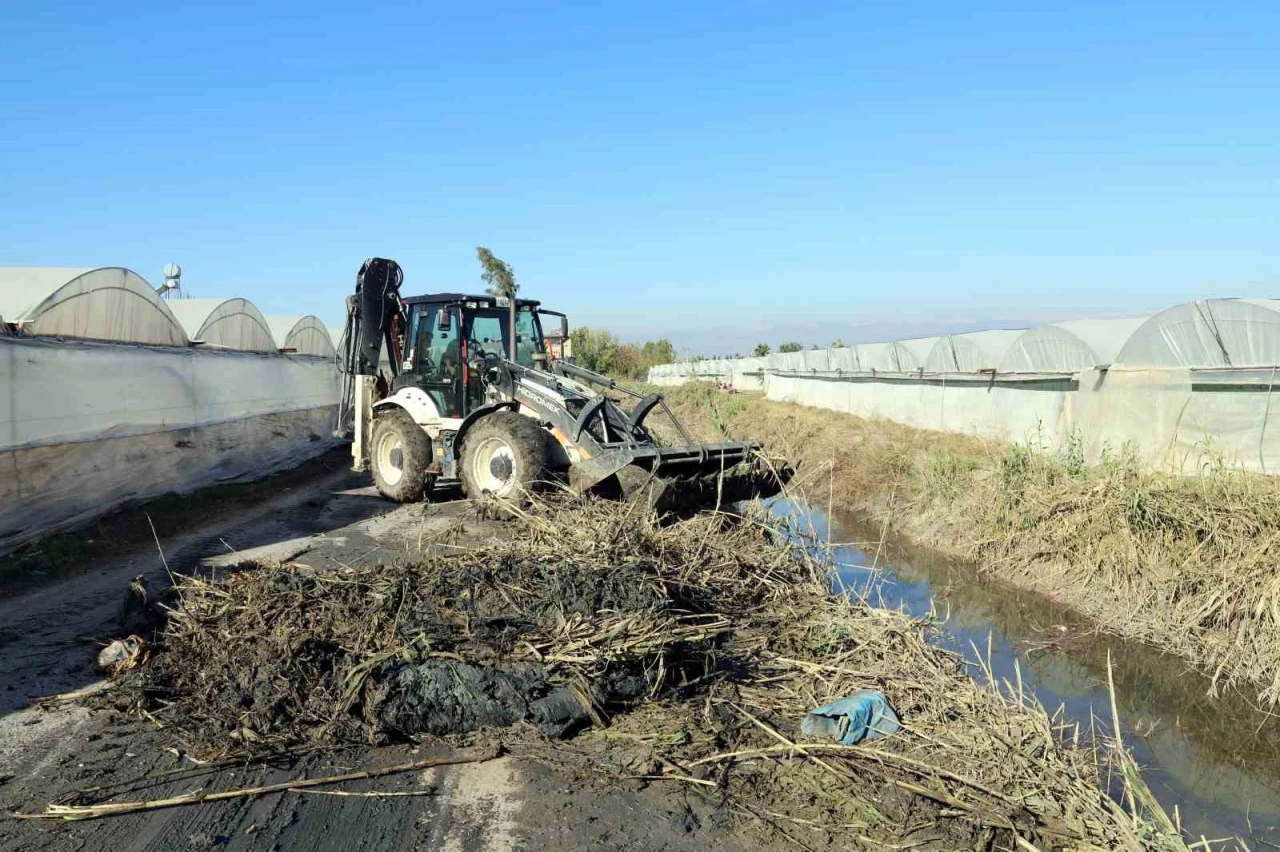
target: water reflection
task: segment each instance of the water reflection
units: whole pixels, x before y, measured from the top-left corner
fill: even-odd
[[[1119,709],[1127,743],[1143,767],[1147,783],[1172,815],[1175,806],[1192,837],[1240,836],[1254,848],[1280,843],[1280,718],[1256,711],[1246,699],[1234,694],[1210,698],[1210,680],[1189,670],[1185,662],[1144,645],[1097,633],[1090,621],[1039,594],[1024,592],[983,578],[973,567],[891,537],[882,542],[880,529],[855,516],[838,512],[830,526],[824,513],[779,500],[769,506],[772,514],[817,541],[866,541],[866,546],[841,545],[832,549],[839,579],[848,590],[867,593],[885,605],[920,617],[936,610],[946,628],[937,643],[972,660],[975,645],[985,659],[990,640],[990,664],[995,677],[1013,682],[1020,666],[1022,681],[1051,713],[1061,705],[1066,716],[1087,731],[1096,717],[1098,730],[1110,731],[1109,697],[1106,688],[1107,654],[1110,649]]]

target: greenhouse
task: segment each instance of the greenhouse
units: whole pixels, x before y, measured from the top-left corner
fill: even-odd
[[[1077,372],[1112,363],[1128,339],[1149,317],[1145,316],[1076,320],[1038,326],[1022,333],[1009,348],[998,366],[1001,373],[1038,373]]]
[[[82,268],[40,267],[36,268],[0,268],[0,320],[21,330],[24,335],[75,338],[105,341],[173,346],[186,346],[188,339],[183,328],[154,290],[140,275],[121,267]]]
[[[331,338],[331,333],[316,316],[268,316],[268,327],[281,350],[292,350],[287,353],[323,357],[332,357],[336,354],[335,343]]]
[[[1002,330],[998,329],[948,335],[938,338],[922,365],[925,372],[934,373],[969,373],[996,369],[1011,346],[1022,334],[1024,330]]]
[[[1260,299],[1210,299],[1180,304],[1150,317],[1133,332],[1114,359],[1114,366],[1154,368],[1217,368],[1273,366],[1280,363],[1280,300]]]
[[[898,344],[891,342],[881,343],[860,344],[856,345],[856,356],[861,370],[867,372],[898,372],[902,371],[900,354]]]
[[[197,343],[207,347],[256,352],[274,352],[279,349],[267,321],[256,307],[245,298],[222,299],[179,299],[168,302],[169,308],[185,330],[192,343]]]
[[[898,360],[901,372],[908,372],[923,369],[935,346],[941,338],[935,336],[896,341],[895,345],[898,353]]]

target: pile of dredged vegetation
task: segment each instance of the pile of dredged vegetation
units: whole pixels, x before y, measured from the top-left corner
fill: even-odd
[[[962,661],[928,643],[929,623],[832,594],[828,566],[760,521],[716,512],[665,522],[635,505],[563,498],[522,509],[511,507],[510,535],[500,542],[399,564],[320,571],[298,563],[247,566],[221,579],[180,578],[167,625],[148,663],[133,674],[141,704],[198,755],[245,756],[439,736],[455,741],[497,737],[516,755],[588,768],[604,780],[641,779],[709,798],[763,830],[785,834],[803,847],[904,843],[924,849],[1183,848],[1171,826],[1138,795],[1134,814],[1102,792],[1098,752],[1071,739],[1028,696],[971,680]],[[850,746],[801,739],[800,722],[809,710],[862,689],[882,690],[904,723],[893,736]]]

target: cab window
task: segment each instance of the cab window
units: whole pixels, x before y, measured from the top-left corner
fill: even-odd
[[[480,350],[505,357],[507,353],[509,311],[500,308],[476,311],[472,317],[468,340],[469,349],[473,354]],[[535,366],[533,355],[541,351],[541,335],[536,313],[525,308],[516,313],[516,363],[531,368]]]
[[[542,352],[541,344],[542,340],[539,321],[535,312],[528,309],[517,311],[516,329],[517,339],[517,363],[530,368],[535,367],[534,354]]]

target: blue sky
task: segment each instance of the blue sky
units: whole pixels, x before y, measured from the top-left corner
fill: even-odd
[[[473,247],[483,243],[513,264],[527,293],[568,311],[576,324],[608,325],[630,336],[669,332],[684,342],[813,333],[859,324],[845,339],[888,331],[1149,311],[1202,295],[1280,295],[1280,3],[1166,3],[1028,3],[268,4],[3,4],[0,23],[0,265],[126,265],[157,281],[163,262],[177,260],[195,296],[247,295],[268,313],[315,313],[333,322],[365,256],[393,256],[406,268],[408,292],[478,286]]]

